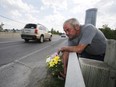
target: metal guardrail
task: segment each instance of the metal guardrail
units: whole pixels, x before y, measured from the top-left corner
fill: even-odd
[[[79,61],[77,57],[76,53],[70,53],[69,56],[68,65],[66,78],[65,87],[85,87],[85,85],[81,70]]]

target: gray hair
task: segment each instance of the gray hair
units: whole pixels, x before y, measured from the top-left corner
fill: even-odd
[[[63,25],[66,25],[64,24],[68,23],[73,26],[76,25],[80,25],[80,24],[76,18],[72,18],[67,20],[66,20]]]

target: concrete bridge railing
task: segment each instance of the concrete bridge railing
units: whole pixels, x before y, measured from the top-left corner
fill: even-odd
[[[77,57],[76,53],[70,53],[69,58],[67,72],[66,80],[65,85],[65,87],[85,87],[85,85],[81,70],[80,65],[79,59]]]
[[[89,59],[83,58],[79,58],[79,61],[76,54],[77,53],[70,53],[68,64],[67,74],[66,78],[65,87],[116,87],[116,40],[108,40],[107,45],[106,53],[104,61],[100,61]]]

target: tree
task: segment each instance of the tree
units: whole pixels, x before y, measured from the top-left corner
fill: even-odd
[[[4,30],[3,29],[3,25],[5,24],[1,23],[0,26],[0,31]]]
[[[109,27],[107,26],[109,25],[104,24],[106,25],[101,26],[104,28],[99,28],[104,34],[107,39],[115,39],[116,41],[116,30],[114,30]]]
[[[60,33],[57,29],[57,31],[52,28],[51,31],[52,34],[60,34]]]

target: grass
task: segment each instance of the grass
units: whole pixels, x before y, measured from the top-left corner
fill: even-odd
[[[65,81],[58,79],[58,77],[54,77],[50,75],[47,75],[46,78],[41,81],[41,85],[37,86],[40,87],[64,87]]]

